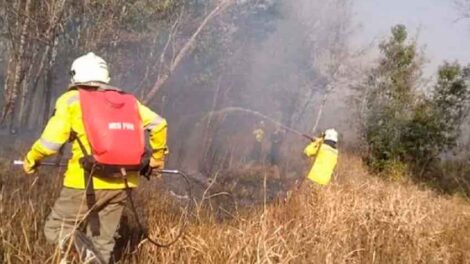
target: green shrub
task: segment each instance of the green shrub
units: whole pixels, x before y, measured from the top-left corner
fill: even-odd
[[[362,88],[365,93],[364,122],[363,133],[369,149],[366,159],[368,164],[373,170],[381,172],[406,164],[403,168],[409,168],[416,176],[421,177],[431,164],[439,159],[439,156],[454,147],[461,131],[460,127],[468,111],[469,86],[470,68],[461,66],[457,63],[445,63],[439,69],[436,83],[427,95],[420,92],[418,88],[422,80],[421,76],[422,60],[416,51],[416,46],[415,42],[408,43],[406,28],[401,25],[393,27],[391,37],[380,45],[380,50],[383,56],[377,67],[372,70]]]

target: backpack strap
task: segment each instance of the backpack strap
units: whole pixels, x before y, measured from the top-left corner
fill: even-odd
[[[70,139],[71,141],[76,140],[84,156],[80,161],[80,163],[84,169],[84,180],[85,184],[86,200],[89,211],[87,218],[88,223],[93,237],[100,235],[100,222],[97,208],[95,208],[96,202],[96,196],[94,188],[93,177],[94,170],[95,164],[93,157],[87,153],[86,149],[84,145],[77,135],[76,132],[72,131]]]

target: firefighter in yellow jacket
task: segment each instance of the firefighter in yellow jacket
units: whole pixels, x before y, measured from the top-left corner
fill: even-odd
[[[305,155],[312,158],[315,157],[315,160],[312,167],[309,172],[307,178],[312,181],[318,184],[323,185],[328,185],[331,180],[332,175],[337,164],[338,152],[337,148],[338,134],[334,129],[329,129],[320,137],[315,139],[315,141],[311,143],[306,147],[304,151]]]
[[[71,69],[71,85],[67,91],[58,98],[55,107],[55,112],[48,122],[41,136],[33,145],[24,160],[24,171],[28,174],[35,173],[42,159],[57,153],[61,147],[70,140],[72,130],[90,154],[90,145],[85,131],[78,87],[83,87],[101,89],[106,89],[110,79],[107,64],[103,59],[92,53],[89,53],[76,59],[73,63]],[[85,187],[84,170],[79,161],[84,155],[76,139],[72,143],[72,156],[68,163],[61,192],[53,207],[51,212],[46,221],[44,231],[46,237],[49,242],[58,243],[60,247],[64,247],[73,232],[86,216],[88,209],[84,201]],[[114,178],[101,178],[96,175],[92,175],[96,198],[96,206],[100,222],[99,226],[100,232],[99,236],[90,238],[96,250],[100,253],[103,260],[108,263],[115,243],[114,236],[118,226],[126,199],[125,184],[122,179]],[[160,169],[164,167],[164,158],[167,152],[166,136],[167,130],[167,121],[145,106],[137,102],[138,111],[145,130],[149,131],[149,142],[152,149],[152,154],[149,167]],[[129,187],[134,188],[138,185],[138,174],[129,172],[128,181]]]

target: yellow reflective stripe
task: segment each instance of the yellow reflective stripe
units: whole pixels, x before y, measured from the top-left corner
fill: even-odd
[[[150,131],[157,127],[161,125],[165,122],[165,119],[164,119],[158,115],[156,115],[156,116],[146,127],[145,125],[145,129],[150,130]]]
[[[52,151],[57,151],[61,148],[62,144],[49,141],[45,139],[41,138],[40,137],[39,142],[43,147],[44,147]]]

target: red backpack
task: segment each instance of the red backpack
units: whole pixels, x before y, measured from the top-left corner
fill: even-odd
[[[83,122],[87,138],[91,147],[91,153],[87,153],[84,145],[78,137],[73,137],[78,143],[84,155],[80,162],[84,170],[84,175],[87,205],[90,211],[87,220],[93,236],[100,236],[100,224],[98,212],[95,207],[96,199],[92,177],[96,173],[103,177],[122,177],[129,192],[129,187],[127,181],[127,170],[137,171],[141,170],[143,163],[143,158],[145,151],[144,132],[136,98],[133,95],[127,94],[115,89],[92,89],[78,88]]]
[[[79,89],[80,101],[84,126],[87,137],[91,147],[92,153],[89,153],[95,163],[100,165],[127,168],[136,168],[140,167],[145,150],[144,131],[142,121],[139,113],[137,100],[133,95],[124,93],[117,90],[97,90]]]

